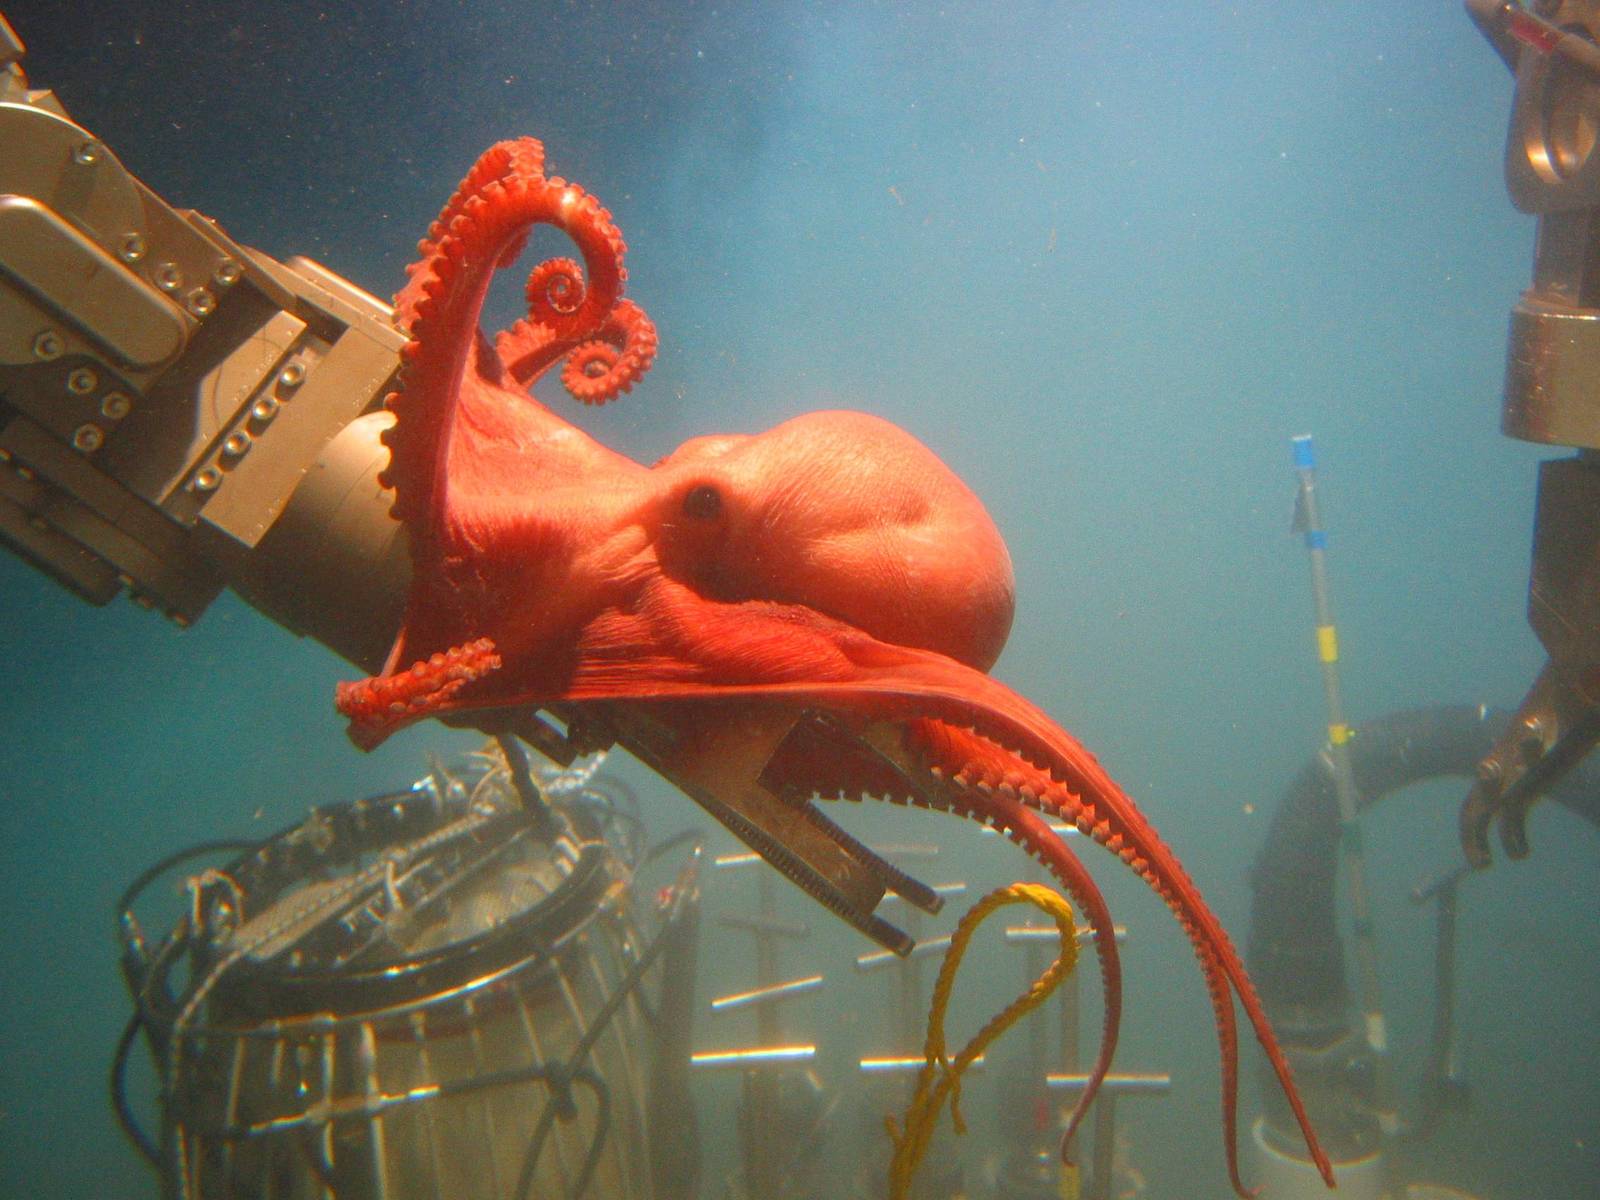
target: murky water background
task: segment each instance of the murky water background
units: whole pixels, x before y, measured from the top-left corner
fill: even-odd
[[[1497,433],[1506,312],[1528,276],[1533,223],[1510,210],[1499,174],[1512,80],[1456,5],[765,5],[58,3],[9,0],[3,8],[30,47],[29,71],[156,190],[272,254],[306,253],[381,295],[393,292],[425,226],[475,155],[493,140],[528,132],[545,140],[553,169],[599,195],[629,238],[630,292],[660,325],[663,353],[650,378],[620,405],[578,417],[609,444],[650,459],[698,432],[757,429],[818,406],[864,407],[905,425],[944,456],[987,502],[1009,541],[1019,580],[1018,625],[997,672],[1084,739],[1136,797],[1243,942],[1247,867],[1277,796],[1324,735],[1302,548],[1291,535],[1290,435],[1317,435],[1351,716],[1435,703],[1516,703],[1543,657],[1523,618],[1536,451]],[[316,803],[378,791],[416,776],[425,750],[468,743],[427,725],[367,757],[348,747],[330,701],[347,667],[225,597],[188,633],[122,602],[94,611],[8,558],[0,562],[0,637],[9,683],[0,711],[0,1194],[21,1197],[144,1196],[155,1190],[115,1130],[104,1099],[107,1059],[125,1013],[108,909],[124,882],[154,858],[202,837],[271,832]],[[1471,880],[1464,894],[1460,1012],[1476,1106],[1428,1151],[1438,1179],[1500,1198],[1600,1193],[1596,834],[1548,805],[1533,819],[1534,858]],[[1090,858],[1130,939],[1122,1067],[1173,1071],[1171,1096],[1122,1106],[1155,1196],[1223,1195],[1214,1035],[1194,959],[1159,903],[1104,854]],[[1417,879],[1452,861],[1456,786],[1403,796],[1368,820],[1388,994],[1403,1088],[1414,1084],[1426,1036],[1430,920],[1401,899]],[[794,897],[815,938],[786,964],[839,972],[840,987],[792,1009],[797,1032],[873,1041],[871,995],[846,977],[861,942]],[[1021,860],[952,822],[863,812],[854,828],[942,840],[947,854],[931,875],[996,885],[1024,873]],[[634,771],[659,834],[702,821],[692,805]],[[742,943],[703,952],[707,993],[747,984]],[[702,1119],[720,1152],[730,1145],[732,1085],[704,1091]],[[961,1002],[975,1023],[1014,985],[1005,966]],[[740,880],[708,903],[744,903]]]

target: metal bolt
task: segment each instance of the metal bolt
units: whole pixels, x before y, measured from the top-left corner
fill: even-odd
[[[53,360],[61,355],[64,350],[64,344],[60,336],[54,330],[44,330],[36,335],[33,341],[32,347],[34,355],[38,358],[45,361]]]
[[[278,384],[287,389],[297,388],[305,379],[305,368],[300,363],[292,363],[283,368],[278,377]]]
[[[98,386],[98,377],[92,369],[85,367],[80,367],[72,371],[67,378],[66,385],[69,392],[78,395],[83,395],[93,392]]]
[[[98,426],[92,423],[85,423],[77,428],[74,432],[72,442],[76,449],[84,453],[91,453],[99,449],[104,444],[104,433]]]
[[[214,466],[207,466],[199,471],[194,478],[192,486],[196,492],[210,492],[219,487],[222,480],[222,472]]]
[[[216,301],[214,295],[204,287],[193,289],[186,298],[186,308],[194,316],[203,318],[211,314],[216,309]]]
[[[120,420],[128,414],[133,404],[127,395],[119,392],[110,392],[102,399],[100,407],[101,414],[105,417],[112,420]]]
[[[165,291],[171,292],[180,287],[183,281],[181,272],[177,265],[171,262],[166,262],[159,265],[154,272],[154,278],[158,287]]]
[[[98,161],[100,149],[97,143],[93,141],[85,141],[76,146],[73,153],[73,161],[80,165],[92,165]]]
[[[235,458],[241,457],[249,450],[252,444],[252,440],[249,434],[241,430],[236,430],[228,435],[224,442],[222,447],[224,455]]]
[[[226,287],[233,285],[242,277],[242,266],[234,260],[226,259],[218,265],[213,274],[213,279],[219,286]]]
[[[120,255],[124,261],[131,263],[137,262],[143,258],[147,252],[148,248],[145,238],[139,232],[130,232],[123,237],[120,247]]]
[[[1528,714],[1520,719],[1517,723],[1520,733],[1515,745],[1523,766],[1529,766],[1538,761],[1545,753],[1549,724],[1542,714]]]
[[[258,399],[251,407],[251,417],[258,422],[265,424],[273,419],[279,410],[279,403],[275,398],[268,396]]]

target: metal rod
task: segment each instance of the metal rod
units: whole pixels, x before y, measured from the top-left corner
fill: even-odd
[[[745,1069],[773,1066],[784,1066],[814,1061],[816,1054],[816,1045],[802,1045],[765,1047],[737,1050],[696,1052],[691,1057],[691,1065],[697,1068],[709,1068],[726,1067]]]
[[[1465,1104],[1465,1085],[1459,1076],[1454,1001],[1456,968],[1455,957],[1459,883],[1463,872],[1454,871],[1424,888],[1414,889],[1413,900],[1421,893],[1435,901],[1436,915],[1434,970],[1434,1008],[1428,1060],[1423,1073],[1422,1101],[1418,1115],[1407,1131],[1407,1141],[1417,1142],[1431,1137],[1447,1107]]]
[[[1060,930],[1053,926],[1037,925],[1008,926],[1004,931],[1004,939],[1007,943],[1046,942],[1057,944],[1060,939]],[[1080,945],[1092,939],[1093,929],[1088,926],[1075,926],[1075,936]],[[1113,928],[1114,939],[1120,944],[1125,941],[1127,934],[1127,926],[1117,925]]]
[[[777,1109],[776,1078],[768,1072],[747,1070],[741,1078],[742,1114],[749,1122],[740,1139],[746,1184],[754,1196],[777,1195],[780,1183],[780,1162],[772,1139],[765,1131],[773,1130]],[[758,929],[755,933],[757,988],[768,988],[779,982],[778,937]],[[776,919],[775,877],[773,871],[761,870],[757,875],[759,921],[769,928]],[[779,1042],[780,1015],[776,1004],[756,1007],[757,1036],[762,1046],[773,1046]]]
[[[855,963],[857,969],[863,971],[872,970],[892,965],[901,965],[921,959],[945,953],[951,945],[951,935],[917,941],[914,949],[904,956],[888,950],[867,952],[857,956]]]
[[[1337,636],[1332,611],[1326,553],[1327,539],[1317,498],[1315,459],[1311,435],[1302,435],[1292,438],[1294,467],[1299,478],[1294,529],[1303,534],[1308,553],[1316,618],[1316,638],[1328,719],[1328,743],[1325,754],[1331,769],[1339,809],[1342,854],[1353,917],[1360,1004],[1364,1012],[1365,1040],[1374,1057],[1374,1110],[1384,1140],[1394,1139],[1399,1129],[1378,970],[1376,944],[1358,815],[1359,801],[1348,744],[1351,732],[1345,718],[1338,666]]]
[[[1166,1073],[1113,1073],[1105,1076],[1100,1090],[1101,1094],[1142,1093],[1160,1094],[1168,1092],[1171,1086],[1171,1075]],[[1050,1073],[1044,1078],[1049,1088],[1071,1091],[1081,1090],[1087,1086],[1090,1076],[1085,1073]]]
[[[923,1000],[923,959],[934,953],[941,953],[948,948],[950,938],[946,937],[918,943],[911,953],[897,960],[892,975],[894,998],[894,1024],[890,1044],[905,1053],[913,1053],[923,1046],[925,1023]],[[911,907],[907,913],[907,932],[914,940],[919,937],[923,921],[921,912]],[[858,958],[858,970],[862,964]]]
[[[959,881],[944,884],[932,885],[928,890],[942,899],[963,895],[968,889],[968,885],[964,882]],[[890,905],[896,903],[910,903],[904,897],[892,892],[885,895],[882,905]]]
[[[510,735],[496,735],[495,739],[504,757],[513,787],[524,809],[533,820],[536,833],[542,840],[552,840],[560,831],[560,824],[532,776],[529,759],[519,742]]]
[[[763,917],[758,915],[722,914],[718,919],[718,924],[727,928],[738,929],[753,933],[760,937],[777,937],[800,938],[809,937],[809,926],[802,922]]]
[[[1075,837],[1080,835],[1080,831],[1073,825],[1057,821],[1046,822],[1050,831],[1061,837]],[[979,831],[980,836],[992,837],[1000,836],[997,830],[989,826],[983,826]]]
[[[752,989],[712,999],[710,1006],[713,1012],[725,1012],[752,1005],[767,1004],[799,994],[820,988],[824,980],[822,974],[814,974],[802,978]]]
[[[907,1055],[903,1056],[878,1056],[859,1059],[859,1070],[865,1074],[887,1074],[920,1071],[927,1063],[926,1057],[922,1055]],[[986,1065],[986,1056],[980,1055],[968,1062],[966,1070],[971,1071],[982,1070]]]

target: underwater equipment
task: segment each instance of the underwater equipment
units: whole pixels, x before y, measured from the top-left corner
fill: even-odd
[[[754,943],[755,987],[714,998],[709,1007],[717,1015],[748,1011],[755,1015],[756,1044],[740,1048],[696,1053],[692,1061],[698,1069],[739,1070],[740,1088],[736,1114],[739,1167],[725,1185],[729,1195],[768,1198],[813,1195],[828,1165],[822,1154],[822,1140],[832,1107],[813,1069],[817,1046],[789,1044],[782,1008],[797,997],[815,994],[825,983],[820,972],[786,980],[780,977],[780,947],[787,942],[803,942],[810,934],[809,926],[777,917],[774,873],[761,868],[762,858],[753,852],[719,855],[713,862],[718,872],[740,872],[754,866],[757,898],[754,910],[720,914],[718,925],[750,936]]]
[[[1073,970],[1057,987],[1059,1051],[1052,1061],[1049,1048],[1049,1029],[1043,1011],[1027,1015],[1028,1048],[1024,1057],[1002,1067],[996,1089],[1003,1131],[1011,1133],[1002,1151],[996,1183],[996,1200],[1059,1200],[1064,1187],[1074,1186],[1085,1200],[1107,1200],[1118,1193],[1119,1138],[1126,1136],[1117,1121],[1122,1097],[1169,1094],[1171,1075],[1151,1072],[1113,1072],[1102,1079],[1094,1106],[1088,1154],[1075,1150],[1076,1176],[1066,1176],[1055,1126],[1056,1113],[1074,1103],[1091,1081],[1081,1064],[1081,974]],[[1042,950],[1056,941],[1055,928],[1030,921],[1004,930],[1005,945],[1025,950],[1024,978],[1035,979],[1041,974]],[[1125,925],[1113,926],[1113,937],[1120,947],[1128,936]],[[1013,1114],[1031,1111],[1036,1115],[1032,1124],[1016,1121]],[[1037,1065],[1058,1064],[1040,1076]],[[1078,928],[1079,942],[1089,938],[1088,929]],[[1065,827],[1057,832],[1068,837],[1074,831]]]
[[[1245,959],[1280,1032],[1305,1098],[1338,1166],[1341,1188],[1377,1173],[1378,1128],[1371,1098],[1370,1046],[1350,1018],[1350,998],[1335,902],[1339,849],[1344,833],[1332,758],[1326,746],[1303,767],[1279,801],[1250,872],[1252,898]],[[1507,725],[1507,715],[1479,704],[1399,711],[1353,726],[1346,745],[1359,810],[1426,779],[1469,775]],[[1452,871],[1416,887],[1413,902],[1437,904],[1433,1019],[1430,1048],[1418,1099],[1398,1133],[1398,1145],[1428,1137],[1442,1117],[1466,1107],[1470,1087],[1459,1069],[1453,1006],[1456,889],[1461,873]],[[1319,1195],[1320,1179],[1293,1150],[1295,1126],[1268,1089],[1266,1111],[1252,1130],[1262,1177],[1276,1196]],[[1567,777],[1552,796],[1589,821],[1600,826],[1600,769],[1587,767]]]
[[[1489,865],[1488,828],[1496,823],[1504,849],[1513,859],[1527,855],[1526,814],[1531,804],[1551,789],[1600,742],[1600,458],[1600,271],[1600,153],[1596,153],[1600,111],[1600,0],[1546,0],[1530,11],[1507,0],[1467,0],[1468,13],[1516,77],[1504,164],[1507,191],[1515,208],[1538,218],[1531,285],[1512,309],[1507,346],[1501,429],[1508,436],[1540,444],[1576,448],[1577,454],[1540,465],[1527,619],[1550,656],[1506,729],[1480,761],[1460,814],[1460,839],[1466,860],[1477,869]]]
[[[963,916],[952,936],[934,987],[928,1022],[924,1059],[907,1112],[899,1122],[886,1118],[894,1149],[888,1172],[891,1200],[906,1200],[945,1101],[949,1101],[952,1123],[958,1134],[966,1131],[960,1108],[961,1076],[994,1040],[1040,1005],[1076,967],[1078,938],[1070,904],[1052,889],[1040,884],[1016,883],[989,893]],[[950,994],[962,959],[977,927],[1001,906],[1020,903],[1031,904],[1051,918],[1058,932],[1059,952],[1054,962],[1018,997],[992,1019],[951,1059],[946,1051],[945,1026]],[[1079,1191],[1078,1166],[1064,1163],[1063,1197],[1076,1200]]]
[[[1298,481],[1293,529],[1303,537],[1308,556],[1316,619],[1315,634],[1326,708],[1328,738],[1325,752],[1334,786],[1343,837],[1339,845],[1353,921],[1366,1060],[1371,1064],[1372,1084],[1367,1106],[1382,1140],[1392,1138],[1399,1132],[1389,1058],[1387,1024],[1382,1004],[1375,932],[1363,849],[1357,819],[1358,801],[1349,751],[1350,730],[1345,718],[1340,677],[1337,629],[1333,617],[1327,561],[1327,539],[1317,494],[1314,444],[1310,434],[1292,438],[1293,463]]]
[[[406,546],[375,476],[389,454],[377,439],[391,418],[375,411],[395,379],[405,338],[392,324],[390,307],[320,264],[299,256],[282,262],[233,240],[213,220],[170,205],[133,175],[104,141],[73,121],[55,93],[27,86],[21,41],[0,16],[0,320],[0,543],[88,603],[105,604],[123,591],[186,627],[229,585],[270,618],[359,662],[381,661],[389,631],[398,623],[410,570]]]
[[[1381,995],[1376,937],[1359,814],[1361,809],[1388,791],[1437,774],[1484,774],[1481,766],[1493,743],[1486,706],[1398,714],[1354,732],[1345,719],[1327,567],[1327,535],[1320,516],[1312,438],[1306,435],[1291,439],[1298,483],[1293,531],[1303,536],[1310,562],[1317,648],[1327,713],[1327,742],[1276,813],[1252,872],[1254,903],[1246,957],[1267,1010],[1282,1031],[1291,1062],[1338,1172],[1340,1187],[1360,1198],[1399,1194],[1403,1189],[1396,1144],[1431,1137],[1445,1112],[1465,1107],[1468,1087],[1459,1073],[1455,1043],[1454,991],[1457,890],[1466,867],[1446,871],[1413,890],[1413,902],[1436,904],[1434,1011],[1432,1043],[1415,1120],[1407,1127],[1400,1117]],[[1294,1152],[1291,1116],[1274,1096],[1267,1099],[1265,1115],[1251,1127],[1256,1158],[1267,1187],[1292,1197],[1320,1194],[1312,1164]],[[1351,915],[1359,1021],[1352,1021],[1341,945],[1334,923],[1334,879],[1342,864]],[[1557,749],[1523,779],[1554,783],[1576,777],[1550,770],[1566,753]]]
[[[27,86],[22,41],[0,17],[0,315],[0,544],[88,603],[107,604],[123,591],[182,626],[193,624],[226,586],[280,626],[317,641],[368,672],[379,671],[404,611],[413,568],[402,525],[390,515],[395,495],[378,481],[391,459],[383,438],[395,421],[382,404],[395,385],[407,336],[394,326],[394,308],[322,265],[300,255],[282,262],[233,240],[210,218],[174,208],[136,178],[99,137],[73,122],[55,93]],[[776,799],[756,783],[729,797],[681,777],[678,785],[802,890],[883,945],[908,951],[906,936],[872,913],[889,891],[936,910],[936,897],[855,842],[813,806]],[[649,723],[633,722],[613,740],[659,770],[672,748]],[[548,723],[530,713],[511,730],[557,762],[570,762],[575,750]],[[837,732],[809,722],[773,749],[802,755]],[[572,713],[550,709],[570,730]]]
[[[660,1068],[687,1059],[692,981],[699,842],[685,835],[647,851],[626,790],[597,774],[599,761],[544,775],[537,787],[500,753],[485,752],[389,795],[313,809],[306,820],[191,880],[189,911],[152,952],[131,909],[144,876],[122,906],[124,972],[137,1004],[113,1072],[119,1112],[173,1200],[247,1195],[265,1200],[450,1200],[691,1195],[698,1160],[680,1072]],[[142,1031],[157,1070],[162,1118],[159,1139],[138,1133],[122,1094],[127,1052]],[[637,887],[636,873],[672,851],[684,855],[675,880],[650,898]],[[653,1154],[646,1135],[678,1141],[671,1160]],[[671,1107],[681,1115],[670,1130],[660,1126]]]

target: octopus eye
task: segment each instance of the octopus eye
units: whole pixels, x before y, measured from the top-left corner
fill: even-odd
[[[688,491],[683,498],[682,509],[685,516],[697,520],[711,520],[721,515],[723,505],[720,493],[716,488],[709,485],[699,485]]]

